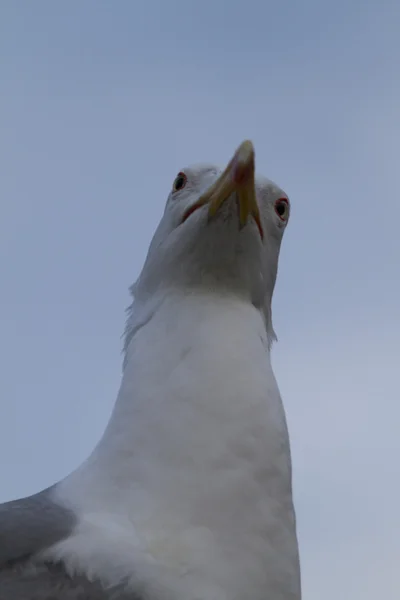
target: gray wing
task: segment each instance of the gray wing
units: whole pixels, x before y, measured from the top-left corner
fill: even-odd
[[[63,507],[52,500],[52,492],[55,486],[49,488],[29,497],[8,502],[0,505],[0,567],[6,563],[18,559],[26,558],[69,536],[75,527],[76,519],[74,513]]]
[[[74,513],[56,503],[52,498],[53,487],[39,493],[22,499],[0,504],[0,600],[140,600],[134,595],[128,594],[123,584],[119,588],[105,589],[98,581],[91,582],[83,576],[69,576],[62,563],[39,562],[34,559],[34,555],[70,535],[77,523]]]

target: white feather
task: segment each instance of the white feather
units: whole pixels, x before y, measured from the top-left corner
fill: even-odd
[[[150,271],[155,268],[160,239],[149,252],[149,257],[135,290],[136,298],[130,325],[123,379],[114,411],[103,438],[87,461],[56,488],[57,500],[72,508],[78,516],[78,525],[73,535],[51,549],[49,555],[63,560],[69,569],[100,577],[109,586],[125,580],[146,596],[176,600],[300,600],[300,586],[295,519],[292,501],[290,449],[283,406],[271,366],[265,308],[270,302],[255,304],[246,269],[238,266],[236,283],[203,269],[199,277],[182,278],[182,266],[178,279],[164,272],[162,285],[151,286],[149,282],[158,279]],[[159,229],[163,243],[174,229],[163,221]],[[277,236],[277,249],[270,252],[277,262],[280,240]],[[275,276],[265,293],[271,297]],[[276,275],[276,264],[266,268]],[[247,260],[242,253],[235,263]],[[163,260],[169,251],[164,245]],[[253,253],[260,247],[250,244]]]

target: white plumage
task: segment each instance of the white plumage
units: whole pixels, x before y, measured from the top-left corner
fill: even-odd
[[[70,573],[81,573],[91,579],[100,578],[105,586],[114,586],[126,580],[130,589],[152,600],[300,600],[300,581],[295,519],[292,501],[290,451],[284,411],[270,361],[270,348],[273,335],[270,306],[276,275],[280,244],[290,210],[286,194],[269,180],[254,177],[254,154],[242,145],[225,173],[213,166],[201,166],[184,169],[184,186],[171,192],[141,275],[132,290],[134,299],[127,327],[125,367],[117,401],[105,434],[87,461],[54,488],[53,500],[76,514],[76,526],[69,536],[42,552],[41,559],[61,560]],[[226,182],[226,178],[236,186],[207,198],[207,192],[216,180]],[[260,212],[259,228],[253,218],[251,189]],[[235,178],[239,164],[246,166],[244,182]],[[243,210],[246,218],[239,227],[238,210]]]

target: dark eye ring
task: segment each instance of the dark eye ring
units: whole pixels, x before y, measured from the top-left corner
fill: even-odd
[[[187,178],[185,174],[183,172],[179,172],[174,181],[173,186],[173,191],[176,192],[181,190],[185,187],[187,182]]]
[[[283,221],[287,221],[289,212],[289,203],[287,199],[285,198],[279,198],[275,203],[275,210],[279,218]]]

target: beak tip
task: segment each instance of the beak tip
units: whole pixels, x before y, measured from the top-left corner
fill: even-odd
[[[231,162],[231,176],[235,184],[241,186],[254,178],[255,164],[255,154],[252,142],[247,140],[242,143],[237,150]]]
[[[253,144],[250,140],[245,140],[238,148],[235,154],[235,161],[238,165],[243,166],[251,164],[249,163],[254,163],[255,152]]]

